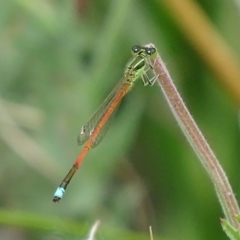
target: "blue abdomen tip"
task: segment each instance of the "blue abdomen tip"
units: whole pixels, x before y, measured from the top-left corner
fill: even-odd
[[[64,193],[65,193],[65,189],[61,187],[58,187],[54,195],[54,197],[57,197],[61,199]]]

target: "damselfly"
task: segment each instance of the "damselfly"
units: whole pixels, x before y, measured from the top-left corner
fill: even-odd
[[[151,47],[142,47],[137,45],[132,48],[132,53],[134,57],[132,61],[128,65],[125,71],[124,76],[121,80],[113,90],[104,101],[88,122],[82,127],[80,132],[78,136],[78,144],[81,145],[87,142],[74,164],[55,192],[53,199],[53,202],[59,202],[61,199],[68,185],[91,147],[92,148],[97,146],[102,140],[106,133],[109,119],[120,103],[122,99],[128,92],[132,87],[135,81],[140,77],[142,78],[144,86],[153,85],[157,77],[149,78],[146,73],[148,69],[152,67],[150,63],[150,59],[154,58],[157,53],[156,49]]]

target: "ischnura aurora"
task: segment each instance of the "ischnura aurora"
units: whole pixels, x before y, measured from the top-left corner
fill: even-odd
[[[144,86],[153,85],[157,77],[149,78],[146,73],[148,69],[152,67],[150,63],[150,59],[153,59],[157,54],[156,49],[152,47],[144,47],[136,45],[132,49],[132,53],[134,57],[132,61],[128,65],[125,71],[124,76],[121,80],[113,90],[104,101],[88,122],[82,127],[78,136],[78,144],[81,145],[86,143],[83,149],[77,158],[74,164],[55,192],[53,199],[53,202],[59,202],[72,178],[76,172],[90,149],[96,147],[101,141],[105,135],[108,127],[108,123],[110,118],[123,98],[129,91],[132,87],[135,81],[140,77],[142,78]]]

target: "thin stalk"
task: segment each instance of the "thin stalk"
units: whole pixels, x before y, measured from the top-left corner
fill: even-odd
[[[178,92],[161,57],[157,53],[157,57],[150,61],[152,61],[153,70],[156,75],[159,84],[175,117],[183,132],[199,158],[200,161],[206,170],[216,190],[217,195],[221,205],[226,218],[235,228],[239,229],[240,225],[234,216],[239,215],[239,207],[236,200],[233,192],[225,173],[222,168],[218,160],[211,149],[189,112]],[[145,46],[148,47],[155,47],[152,43]]]

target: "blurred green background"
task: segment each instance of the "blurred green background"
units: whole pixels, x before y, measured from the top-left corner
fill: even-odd
[[[55,1],[7,0],[0,3],[0,157],[0,239],[79,239],[87,235],[90,227],[97,218],[102,222],[96,239],[132,239],[149,239],[148,226],[152,226],[155,239],[227,239],[220,226],[220,217],[224,217],[211,182],[177,124],[158,86],[145,87],[138,80],[133,89],[122,102],[106,136],[98,147],[90,151],[59,204],[54,204],[51,199],[56,188],[70,168],[81,150],[76,141],[80,129],[123,75],[124,69],[131,57],[131,47],[136,44],[154,43],[165,62],[177,87],[194,118],[225,169],[237,198],[239,194],[240,139],[238,109],[238,89],[240,82],[240,76],[235,75],[237,88],[227,86],[232,77],[223,77],[222,71],[231,69],[232,64],[226,61],[224,67],[214,68],[213,60],[204,52],[221,52],[224,48],[203,50],[198,44],[198,37],[194,38],[194,32],[184,30],[182,18],[173,11],[173,0],[152,1],[136,0],[107,1],[101,0]],[[198,13],[207,19],[206,24],[197,32],[204,35],[207,24],[218,33],[217,38],[225,43],[228,51],[222,52],[223,60],[226,52],[230,54],[235,65],[240,67],[238,60],[240,55],[240,4],[236,1],[179,0],[181,6],[178,10],[183,11],[193,24]],[[193,2],[202,11],[187,10],[188,2]],[[204,37],[206,43],[212,43],[208,34]]]

